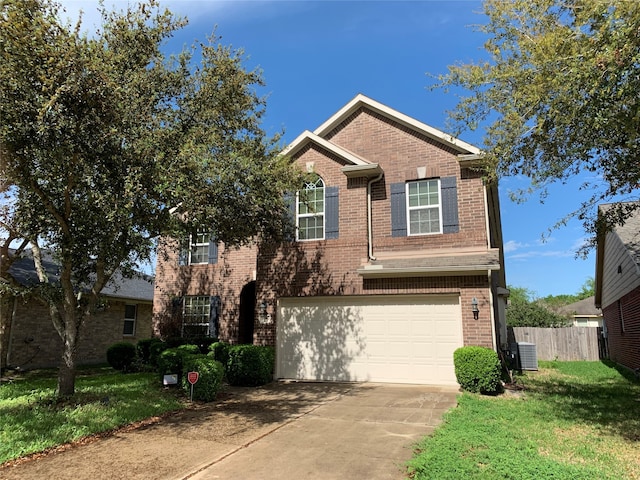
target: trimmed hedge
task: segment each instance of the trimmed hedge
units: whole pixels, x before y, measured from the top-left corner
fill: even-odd
[[[184,391],[189,395],[191,391],[191,385],[188,381],[186,373],[193,371],[198,372],[199,378],[193,388],[193,399],[208,402],[213,401],[221,388],[224,375],[224,368],[222,364],[211,357],[202,354],[196,355],[185,355],[183,358],[183,372],[181,384]]]
[[[229,357],[226,367],[226,374],[229,384],[237,386],[256,386],[263,385],[272,381],[273,376],[275,353],[273,347],[250,345],[234,345],[228,347]]]
[[[136,359],[136,348],[134,344],[127,342],[119,342],[112,345],[106,351],[107,361],[112,368],[125,372],[130,371]]]
[[[152,364],[151,360],[152,354],[152,350],[155,345],[164,344],[161,339],[154,337],[152,338],[142,339],[137,342],[136,347],[136,352],[138,357],[143,364]]]
[[[181,346],[164,350],[158,357],[158,371],[161,379],[165,374],[178,374],[179,378],[182,379],[184,358],[190,355],[196,355],[200,353],[197,345],[181,345]]]
[[[473,346],[465,346],[454,351],[454,365],[456,378],[458,382],[464,390],[475,393],[492,394],[500,391],[500,385],[501,368],[499,359],[497,353],[493,350],[485,347]]]
[[[209,348],[210,352],[209,351],[209,356],[211,356],[217,361],[221,362],[225,367],[228,363],[229,357],[229,351],[230,345],[226,343],[222,342],[216,342],[211,344]]]

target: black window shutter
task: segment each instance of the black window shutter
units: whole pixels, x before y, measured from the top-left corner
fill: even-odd
[[[456,176],[451,177],[443,177],[440,182],[441,186],[442,217],[443,219],[443,233],[458,233],[459,227],[457,189]]]
[[[209,325],[209,336],[212,337],[218,338],[218,327],[219,309],[221,301],[219,296],[210,296],[210,302]]]
[[[285,232],[285,239],[289,241],[294,241],[296,237],[297,222],[296,215],[296,195],[293,193],[286,193],[284,197],[284,202],[287,208],[287,218],[290,229],[290,231]]]
[[[208,263],[211,264],[216,264],[218,260],[218,245],[216,239],[212,234],[209,239],[208,252]]]
[[[178,258],[178,262],[179,266],[185,266],[188,264],[189,250],[189,236],[188,236],[180,241],[180,249]]]
[[[391,232],[393,237],[400,237],[407,236],[406,198],[405,183],[396,183],[390,185],[391,201]]]
[[[325,239],[337,239],[339,235],[339,190],[338,186],[325,187]]]

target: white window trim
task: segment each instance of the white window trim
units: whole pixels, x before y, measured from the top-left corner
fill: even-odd
[[[192,295],[183,297],[182,314],[182,318],[181,333],[184,337],[184,329],[185,325],[201,327],[207,327],[207,335],[211,335],[210,326],[211,306],[210,301],[210,297],[206,295]],[[188,297],[189,298],[206,298],[207,311],[206,318],[206,322],[194,323],[196,322],[186,322],[185,319],[187,318],[186,307]],[[188,318],[195,317],[197,315],[189,315]]]
[[[326,232],[326,185],[323,178],[318,176],[318,180],[322,181],[323,197],[323,210],[321,214],[315,213],[300,214],[299,210],[300,200],[300,191],[296,191],[296,240],[301,242],[316,241],[320,241],[325,240]],[[301,239],[299,235],[300,218],[316,218],[321,216],[322,220],[322,237]]]
[[[137,323],[138,307],[136,304],[126,304],[125,306],[124,317],[123,332],[123,336],[125,336],[130,337],[135,336],[136,332]],[[133,326],[132,333],[124,333],[124,325],[128,322],[133,322]],[[134,307],[135,311],[134,312],[134,317],[132,318],[127,317],[127,308],[125,307]]]
[[[439,178],[431,178],[427,179],[423,179],[410,181],[405,184],[405,202],[407,227],[407,236],[415,236],[438,235],[443,233],[443,222],[442,195],[441,182]],[[437,181],[438,197],[438,205],[434,205],[418,207],[409,207],[409,185],[411,184],[423,182],[427,182],[430,181]],[[435,232],[419,233],[411,233],[411,223],[410,212],[414,210],[432,209],[434,208],[438,208],[439,224],[439,231]]]
[[[196,240],[199,234],[207,234],[207,243],[193,243],[194,238],[194,234],[190,234],[189,237],[188,254],[187,265],[199,265],[208,264],[208,252],[210,240],[210,233],[203,231],[195,234]],[[205,247],[205,245],[207,250],[206,252],[205,261],[199,262],[192,262],[192,253],[194,248]]]

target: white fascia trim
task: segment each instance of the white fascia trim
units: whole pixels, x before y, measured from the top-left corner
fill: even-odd
[[[340,157],[346,161],[354,165],[371,165],[370,163],[362,159],[356,155],[330,142],[307,130],[299,136],[286,148],[282,152],[283,155],[293,155],[310,142],[316,144]]]
[[[380,265],[368,265],[357,269],[357,273],[363,277],[368,278],[404,277],[427,276],[455,276],[465,274],[486,274],[488,271],[499,270],[499,266],[491,265],[476,265],[452,267],[425,267],[403,268],[391,268]]]
[[[377,162],[372,164],[360,165],[349,165],[342,167],[341,171],[349,178],[370,177],[375,177],[384,172]]]
[[[402,124],[407,127],[418,131],[433,139],[441,142],[457,150],[462,153],[479,155],[482,151],[474,146],[445,133],[374,100],[369,98],[362,94],[359,94],[313,132],[316,135],[323,136],[329,132],[346,118],[363,105],[370,109],[375,111]]]

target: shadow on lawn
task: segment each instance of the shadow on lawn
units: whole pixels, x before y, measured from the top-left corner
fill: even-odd
[[[574,377],[548,376],[531,377],[528,382],[531,391],[544,396],[545,408],[544,415],[553,415],[574,422],[600,426],[605,431],[631,441],[640,441],[640,416],[636,415],[640,407],[640,383],[634,378],[633,373],[623,372],[612,362],[604,361],[603,364],[619,371],[621,377],[611,377],[593,378],[585,382]]]

